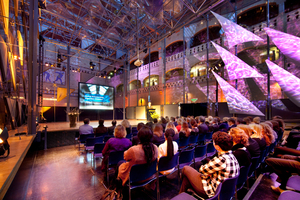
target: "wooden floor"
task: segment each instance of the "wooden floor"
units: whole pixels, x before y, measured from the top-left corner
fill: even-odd
[[[28,136],[23,135],[19,137],[16,136],[7,138],[10,145],[10,155],[6,158],[0,158],[0,199],[4,199],[3,198],[9,187],[14,178],[28,151],[36,135],[32,135]]]

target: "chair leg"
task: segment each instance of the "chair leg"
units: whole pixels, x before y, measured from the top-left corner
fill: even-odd
[[[130,183],[129,186],[129,200],[131,200],[131,192]]]
[[[157,172],[157,200],[160,200],[160,192],[159,179],[159,172]]]

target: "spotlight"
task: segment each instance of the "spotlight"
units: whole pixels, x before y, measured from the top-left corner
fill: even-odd
[[[117,69],[116,71],[116,66],[114,69],[114,73],[116,73]]]
[[[47,67],[50,65],[46,62],[45,65]]]
[[[90,68],[93,72],[95,65],[91,60],[90,62]]]
[[[80,67],[78,67],[77,70],[77,72],[80,72]]]
[[[58,54],[57,57],[57,61],[58,63],[62,62],[61,55],[62,54]]]
[[[18,60],[18,56],[15,55],[14,58],[14,60]]]

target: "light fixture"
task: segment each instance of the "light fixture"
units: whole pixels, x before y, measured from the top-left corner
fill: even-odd
[[[114,67],[114,73],[116,73],[117,69],[116,71],[116,67]]]
[[[18,56],[15,55],[14,58],[14,60],[18,60]]]
[[[90,62],[90,68],[93,72],[95,65],[91,60]]]
[[[57,61],[58,63],[62,62],[61,55],[59,52],[57,56]]]

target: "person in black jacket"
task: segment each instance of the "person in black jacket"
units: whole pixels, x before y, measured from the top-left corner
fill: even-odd
[[[229,133],[233,138],[233,145],[232,149],[233,153],[237,159],[239,163],[240,167],[243,166],[249,166],[251,163],[251,156],[249,152],[246,147],[248,144],[248,135],[242,129],[235,127],[230,129]]]

